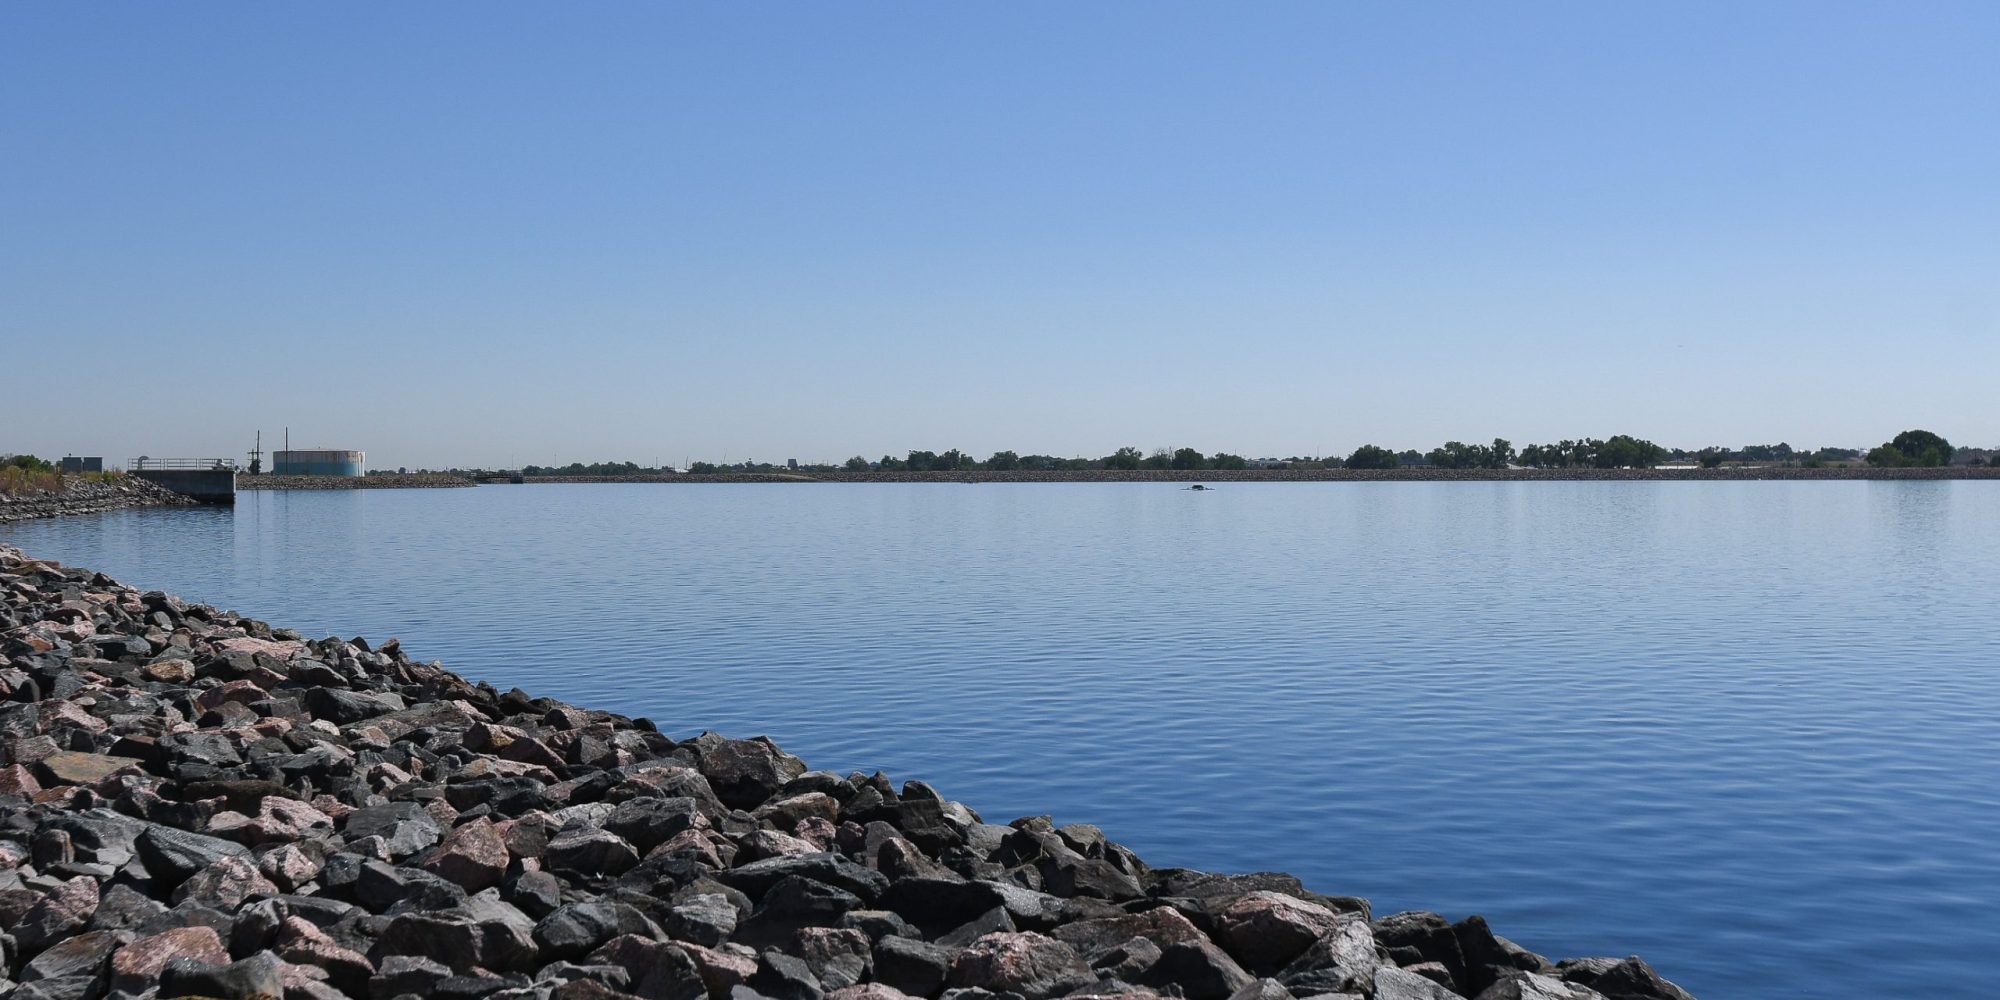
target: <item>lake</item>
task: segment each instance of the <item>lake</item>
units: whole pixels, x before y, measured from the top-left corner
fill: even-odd
[[[1498,931],[1547,956],[1638,953],[1704,1000],[1988,996],[2000,934],[1990,917],[2000,873],[2000,482],[1233,483],[1204,494],[1156,484],[886,485],[531,485],[452,490],[244,493],[232,509],[159,509],[0,526],[0,542],[319,635],[401,637],[407,650],[474,678],[655,720],[670,735],[767,733],[815,767],[924,779],[998,823],[1037,812],[1099,825],[1155,865],[1295,872],[1314,890],[1371,897],[1379,914],[1412,908],[1486,915]]]

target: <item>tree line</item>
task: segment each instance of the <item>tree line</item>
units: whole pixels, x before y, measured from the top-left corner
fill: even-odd
[[[1226,451],[1208,454],[1191,447],[1143,449],[1127,445],[1101,457],[1067,457],[1002,450],[981,459],[960,449],[908,451],[900,457],[886,454],[875,460],[858,454],[840,463],[694,462],[684,471],[694,474],[811,472],[1022,472],[1171,470],[1188,471],[1276,468],[1379,470],[1401,468],[1480,469],[1651,468],[1668,463],[1687,463],[1712,468],[1730,464],[1775,464],[1813,467],[1864,462],[1877,468],[2000,462],[2000,452],[1956,447],[1930,431],[1910,430],[1871,450],[1840,448],[1796,449],[1787,443],[1748,445],[1738,448],[1670,449],[1634,435],[1618,434],[1604,439],[1585,437],[1517,447],[1502,437],[1481,445],[1452,440],[1426,452],[1413,449],[1398,451],[1368,443],[1345,455],[1252,459]],[[617,476],[676,472],[673,468],[641,466],[630,461],[523,467],[524,475]]]

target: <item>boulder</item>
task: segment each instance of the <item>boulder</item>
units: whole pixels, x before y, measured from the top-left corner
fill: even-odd
[[[87,876],[79,875],[53,887],[32,904],[9,929],[22,954],[33,954],[63,938],[80,931],[92,918],[100,900],[98,882]]]
[[[208,926],[190,926],[170,929],[132,941],[116,952],[111,958],[111,983],[114,989],[130,993],[142,992],[157,980],[168,963],[177,960],[220,967],[229,964],[230,956],[217,932]]]
[[[71,751],[56,751],[35,762],[34,769],[39,780],[48,785],[92,785],[129,769],[138,769],[143,763],[138,758]]]
[[[982,936],[953,959],[947,978],[954,987],[983,989],[998,993],[1013,993],[1030,1000],[1046,1000],[1072,992],[1097,980],[1095,975],[1074,948],[1060,941],[1035,932],[1003,932]]]
[[[1505,973],[1492,985],[1477,995],[1476,1000],[1608,1000],[1603,994],[1580,984],[1568,983],[1550,976],[1522,971]]]
[[[1373,980],[1373,1000],[1465,1000],[1461,995],[1430,979],[1415,972],[1390,966],[1382,966],[1376,970]]]
[[[132,938],[131,932],[98,930],[68,937],[50,946],[24,965],[18,978],[23,982],[70,977],[89,977],[94,979],[102,975],[113,952]]]
[[[766,739],[723,740],[702,756],[700,771],[723,803],[732,808],[753,809],[762,804],[787,783],[805,772],[807,767],[800,759],[784,752]]]
[[[641,912],[629,904],[606,899],[565,904],[536,923],[533,932],[533,939],[544,961],[575,958],[587,954],[615,936],[633,934],[649,939],[657,939],[663,936],[661,929]]]
[[[253,855],[245,845],[221,838],[155,825],[148,828],[134,840],[138,855],[149,874],[165,888],[171,889],[195,874],[225,858],[251,859]]]
[[[505,873],[510,857],[503,839],[490,820],[482,816],[456,826],[450,831],[422,866],[426,870],[457,884],[469,892],[476,892],[499,884]]]
[[[217,1000],[249,1000],[282,996],[285,992],[283,962],[273,953],[266,950],[221,967],[192,957],[173,957],[162,968],[159,978],[159,995],[163,997],[202,997]]]
[[[1322,937],[1335,929],[1338,919],[1332,911],[1289,895],[1268,891],[1254,891],[1231,902],[1214,914],[1218,941],[1248,970],[1254,973],[1273,973],[1284,967]],[[1351,918],[1365,936],[1367,926]]]

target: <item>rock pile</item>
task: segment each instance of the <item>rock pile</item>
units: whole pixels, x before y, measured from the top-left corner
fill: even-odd
[[[16,496],[0,494],[0,522],[153,506],[194,505],[196,501],[134,476],[122,476],[102,481],[87,480],[79,477],[65,477],[61,492],[37,492]]]
[[[1492,933],[1483,921],[1412,912],[1372,919],[1365,901],[1310,892],[1289,876],[1153,868],[1094,828],[1031,817],[998,826],[920,782],[816,771],[766,739],[668,738],[647,721],[476,684],[407,656],[396,641],[320,640],[0,548],[0,994],[26,1000],[179,997],[389,1000],[403,997],[694,1000],[861,1000],[1180,996],[1192,1000],[1451,1000],[1688,1000],[1638,958],[1549,962]]]

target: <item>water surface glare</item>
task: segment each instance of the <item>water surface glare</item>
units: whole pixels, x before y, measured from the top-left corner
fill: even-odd
[[[389,637],[470,677],[652,719],[671,735],[768,733],[816,767],[922,778],[999,822],[1035,812],[1098,825],[1156,865],[1294,872],[1319,891],[1370,896],[1379,914],[1412,907],[1486,916],[1501,933],[1550,956],[1639,953],[1704,1000],[1988,996],[2000,936],[1989,910],[2000,897],[2000,619],[2000,483],[1907,482],[1230,484],[1204,495],[1155,484],[710,486],[542,485],[453,490],[244,493],[235,509],[148,510],[0,526],[0,541],[319,635]]]

